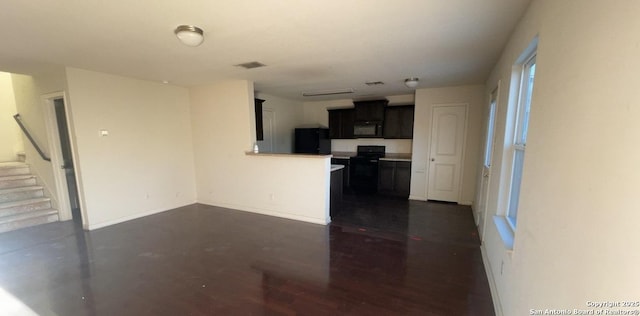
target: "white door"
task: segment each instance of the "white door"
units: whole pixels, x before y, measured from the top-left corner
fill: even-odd
[[[429,179],[427,197],[429,200],[433,200],[455,202],[459,202],[460,190],[460,184],[466,125],[466,119],[467,105],[450,105],[445,106],[434,106],[432,112],[431,141],[429,168]]]
[[[263,109],[263,140],[258,142],[259,152],[264,153],[270,153],[274,152],[275,134],[275,111],[272,109]]]
[[[482,177],[479,190],[478,202],[475,219],[482,241],[483,237],[483,233],[486,219],[488,198],[488,191],[490,179],[494,145],[495,126],[498,88],[496,88],[491,95],[489,106],[487,113],[483,156]]]

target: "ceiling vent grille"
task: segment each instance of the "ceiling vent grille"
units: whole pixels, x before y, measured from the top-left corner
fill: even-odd
[[[251,61],[253,62],[249,62],[235,65],[235,66],[240,67],[242,67],[246,69],[250,69],[262,67],[266,66],[266,65],[256,61]]]
[[[368,81],[370,82],[365,82],[365,84],[369,86],[384,85],[384,82],[380,81]]]
[[[348,94],[354,93],[354,91],[351,87],[347,89],[339,89],[331,90],[313,91],[303,92],[303,94],[302,94],[304,97],[321,96],[333,95]]]

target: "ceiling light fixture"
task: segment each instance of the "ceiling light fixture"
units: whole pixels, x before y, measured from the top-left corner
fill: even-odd
[[[409,78],[406,78],[404,82],[407,87],[410,88],[416,88],[419,82],[419,78],[413,77]]]
[[[175,29],[174,33],[183,44],[193,47],[198,46],[204,41],[203,33],[204,33],[202,29],[198,27],[191,25],[180,25]]]
[[[354,90],[351,88],[347,89],[343,89],[329,90],[318,91],[308,92],[303,92],[303,96],[305,97],[318,96],[335,95],[344,94],[349,94],[354,93]]]

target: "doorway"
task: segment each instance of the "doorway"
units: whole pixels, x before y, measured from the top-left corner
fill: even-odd
[[[274,153],[275,133],[275,111],[272,109],[265,108],[262,113],[263,125],[263,141],[258,141],[259,151],[263,153]]]
[[[83,218],[80,204],[79,191],[76,176],[76,165],[74,159],[72,141],[70,131],[71,130],[68,118],[64,93],[61,92],[43,96],[45,103],[45,113],[50,147],[52,168],[56,183],[58,206],[61,220],[67,220],[72,219],[77,226],[83,226]]]
[[[454,104],[452,105],[438,105],[433,107],[432,112],[431,139],[429,165],[428,188],[427,196],[428,200],[433,200],[451,202],[459,202],[460,196],[460,186],[462,171],[466,128],[467,104]]]
[[[75,223],[82,223],[79,202],[75,172],[74,164],[73,162],[71,145],[64,101],[62,98],[54,99],[54,106],[61,152],[62,156],[62,163],[61,168],[64,170],[72,217]]]

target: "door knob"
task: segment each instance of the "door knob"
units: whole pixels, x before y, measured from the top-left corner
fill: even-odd
[[[434,160],[435,162],[435,158],[431,158],[432,163]]]

